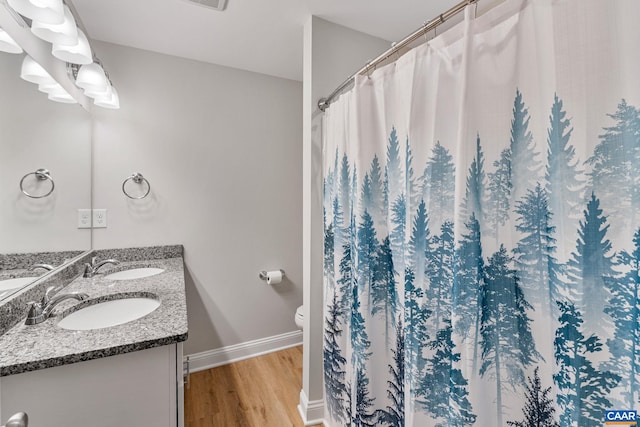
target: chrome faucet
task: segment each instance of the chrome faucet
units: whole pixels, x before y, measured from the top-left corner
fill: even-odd
[[[44,269],[48,271],[52,271],[54,268],[55,267],[49,264],[39,263],[37,263],[30,267],[28,271],[33,271],[39,268],[40,268]]]
[[[120,262],[114,259],[109,259],[98,262],[96,257],[92,257],[91,263],[85,263],[85,268],[83,276],[85,278],[90,278],[97,274],[98,274],[98,269],[107,264],[118,265]]]
[[[59,294],[49,298],[49,294],[53,288],[49,288],[43,298],[42,302],[30,302],[29,312],[25,321],[25,325],[34,325],[43,322],[51,316],[55,307],[62,302],[68,299],[75,299],[82,302],[90,297],[86,293],[74,292]]]

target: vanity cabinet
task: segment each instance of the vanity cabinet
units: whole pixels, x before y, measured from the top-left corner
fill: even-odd
[[[154,348],[8,376],[0,378],[0,420],[16,412],[28,412],[30,427],[114,427],[125,426],[148,427],[184,427],[184,394],[182,370],[182,342]]]

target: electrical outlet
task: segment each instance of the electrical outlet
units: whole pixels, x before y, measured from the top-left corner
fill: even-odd
[[[106,228],[107,226],[107,209],[94,209],[93,212],[93,223],[92,221],[93,228]]]
[[[77,211],[78,223],[77,227],[78,229],[82,229],[91,228],[92,224],[91,222],[92,220],[92,210],[90,209],[78,209]]]

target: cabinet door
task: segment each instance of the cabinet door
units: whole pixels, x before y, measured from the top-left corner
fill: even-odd
[[[111,427],[130,426],[177,427],[176,344],[156,348],[5,377],[1,379],[0,406],[4,415],[25,410],[29,415],[29,423],[34,427]]]

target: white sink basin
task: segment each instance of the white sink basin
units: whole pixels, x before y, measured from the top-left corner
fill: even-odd
[[[88,330],[104,328],[123,324],[141,318],[157,309],[160,305],[159,301],[155,299],[142,297],[136,297],[132,298],[126,298],[107,301],[85,307],[66,316],[58,322],[58,326],[64,329],[75,330]]]
[[[143,278],[148,277],[162,273],[165,270],[161,268],[136,268],[112,273],[105,276],[105,279],[112,280],[129,280]]]
[[[19,278],[13,278],[4,280],[0,280],[0,291],[5,291],[10,290],[15,288],[19,288],[36,280],[39,277],[21,277]]]

